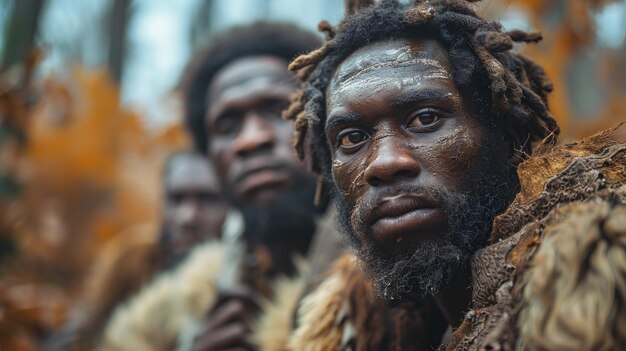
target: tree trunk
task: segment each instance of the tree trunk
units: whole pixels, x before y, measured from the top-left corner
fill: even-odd
[[[20,0],[14,2],[12,12],[6,24],[5,31],[4,46],[2,56],[1,68],[5,69],[23,60],[33,48],[35,42],[35,38],[39,27],[39,20],[42,9],[44,5],[45,0]]]
[[[122,78],[126,47],[126,36],[129,17],[129,10],[130,0],[114,0],[113,6],[110,13],[109,20],[109,32],[110,44],[108,62],[108,66],[111,76],[115,81],[120,82]]]

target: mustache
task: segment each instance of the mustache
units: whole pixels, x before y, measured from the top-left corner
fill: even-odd
[[[287,162],[282,160],[270,159],[266,159],[253,162],[251,162],[243,167],[231,173],[231,176],[234,180],[235,184],[239,183],[245,179],[248,176],[257,172],[267,170],[286,170],[290,172],[294,172],[293,166]]]
[[[361,201],[356,204],[350,214],[350,221],[356,232],[363,233],[367,232],[369,226],[367,225],[366,216],[379,206],[385,198],[401,195],[409,194],[416,195],[427,198],[436,204],[438,207],[446,205],[448,203],[447,199],[452,197],[450,193],[442,188],[431,186],[426,186],[414,184],[400,184],[400,185],[388,188],[374,193],[366,194]]]

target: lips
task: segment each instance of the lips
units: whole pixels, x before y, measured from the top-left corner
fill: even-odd
[[[386,240],[400,236],[413,234],[427,237],[430,231],[443,221],[442,215],[435,202],[425,197],[406,194],[384,198],[380,205],[373,210],[366,220],[375,236],[382,240]]]

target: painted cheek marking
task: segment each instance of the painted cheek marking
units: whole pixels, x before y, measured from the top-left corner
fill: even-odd
[[[349,187],[349,192],[354,194],[355,193],[359,193],[361,189],[365,187],[365,183],[366,184],[364,175],[365,171],[366,170],[361,167],[358,168],[362,168],[361,169],[352,182]]]
[[[445,166],[436,167],[444,173],[450,175],[455,175],[460,172],[463,173],[471,168],[472,162],[477,152],[475,144],[467,130],[460,128],[456,128],[453,132],[447,135],[438,138],[428,145],[421,146],[425,155],[430,155],[427,159],[434,163],[438,163]]]
[[[358,191],[365,186],[364,174],[365,170],[364,166],[365,164],[365,160],[361,160],[358,164],[355,165],[351,163],[345,163],[340,160],[335,159],[332,164],[333,170],[333,174],[337,174],[337,172],[342,172],[343,177],[348,176],[353,179],[349,184],[345,184],[345,182],[340,181],[334,176],[335,182],[340,186],[341,196],[348,197]],[[351,174],[356,174],[356,176],[352,177]]]

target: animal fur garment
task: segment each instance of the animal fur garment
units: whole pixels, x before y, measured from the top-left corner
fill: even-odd
[[[229,216],[228,223],[233,224],[231,228],[225,229],[223,241],[206,243],[197,248],[176,269],[161,276],[127,304],[120,307],[112,318],[104,333],[104,342],[99,350],[116,351],[129,351],[185,349],[193,343],[197,326],[217,297],[217,287],[227,283],[224,276],[241,276],[245,273],[225,271],[224,268],[243,270],[240,266],[233,264],[234,257],[242,253],[243,246],[235,233],[240,231],[237,224],[238,220],[231,221],[234,217]],[[265,278],[273,297],[263,304],[260,319],[251,332],[251,342],[259,345],[259,349],[270,351],[284,349],[287,337],[290,332],[298,301],[302,295],[305,284],[310,273],[309,260],[323,266],[327,265],[322,258],[332,262],[343,247],[337,240],[338,234],[335,228],[335,213],[331,210],[317,220],[316,243],[312,258],[296,260],[297,273],[292,277]],[[331,254],[325,249],[329,245],[334,246]]]
[[[288,278],[284,277],[277,279],[274,285],[274,296],[272,300],[266,300],[262,307],[263,312],[260,316],[258,321],[253,328],[251,339],[252,344],[257,346],[260,351],[286,351],[287,340],[292,329],[294,315],[299,301],[304,291],[306,284],[303,273],[294,278]],[[300,272],[307,272],[303,261],[300,265]]]
[[[522,189],[507,211],[495,220],[491,238],[491,245],[476,253],[472,261],[473,296],[471,309],[463,323],[454,333],[446,350],[621,350],[626,343],[626,219],[626,139],[624,135],[626,124],[616,129],[602,132],[577,143],[565,145],[531,158],[522,164],[518,171]]]
[[[117,309],[104,333],[104,339],[100,350],[121,351],[148,351],[173,350],[178,334],[184,326],[191,321],[201,319],[204,314],[216,297],[216,288],[211,282],[215,281],[221,269],[223,248],[220,243],[212,241],[201,245],[192,252],[187,260],[178,268],[161,276],[127,304]]]
[[[301,351],[368,350],[409,350],[432,349],[431,345],[437,345],[447,325],[443,317],[432,300],[428,299],[419,304],[406,302],[397,306],[387,306],[376,295],[370,282],[365,276],[352,255],[347,254],[339,258],[316,288],[302,301],[298,311],[298,326],[289,340],[288,349]]]

